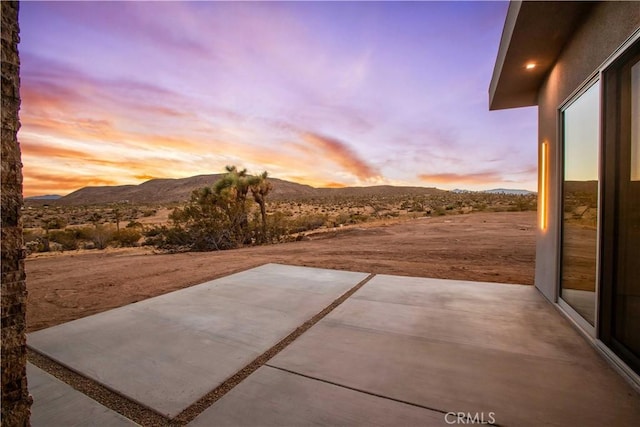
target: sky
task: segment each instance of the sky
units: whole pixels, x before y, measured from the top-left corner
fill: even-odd
[[[266,170],[271,176],[317,187],[362,186],[385,184],[478,190],[500,187],[536,190],[537,158],[537,111],[535,107],[488,112],[488,90],[508,3],[496,2],[22,2],[20,10],[21,42],[21,141],[25,196],[68,193],[85,186],[136,184],[155,178],[178,178],[224,172],[225,165],[235,165],[256,174]]]
[[[594,84],[563,111],[564,145],[564,179],[571,181],[597,181],[599,176],[599,164],[600,106],[600,81]]]

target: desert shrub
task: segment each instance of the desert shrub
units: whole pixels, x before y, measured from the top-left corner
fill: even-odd
[[[190,201],[182,208],[178,207],[173,210],[169,216],[171,222],[170,226],[153,227],[145,231],[146,243],[151,244],[161,249],[176,251],[182,251],[186,250],[201,251],[229,249],[240,245],[251,240],[250,233],[256,228],[251,226],[245,214],[246,207],[240,207],[226,199],[220,198],[209,188],[193,191]]]
[[[165,226],[162,227],[158,226],[152,226],[144,229],[142,233],[144,239],[141,245],[149,246],[153,246],[160,247],[162,242],[163,236],[163,232],[162,228],[168,228]]]
[[[188,251],[205,251],[230,249],[236,247],[236,245],[231,238],[229,230],[217,226],[213,227],[186,227],[178,225],[166,226],[155,227],[146,231],[145,232],[146,239],[145,244],[149,244],[158,248],[175,252]]]
[[[142,229],[144,227],[143,224],[137,221],[133,220],[131,220],[126,226],[126,228],[138,228]]]
[[[409,212],[423,212],[424,210],[424,205],[420,200],[416,199],[411,199],[413,200],[406,200],[402,201],[399,207],[401,210],[405,210]]]
[[[118,246],[125,247],[137,246],[138,242],[143,235],[137,229],[133,228],[126,228],[115,232],[113,236],[113,240]]]
[[[25,243],[29,243],[28,242],[37,240],[42,235],[40,231],[27,229],[23,229],[23,238]]]
[[[413,202],[409,210],[409,212],[424,212],[425,210],[424,204],[422,202],[418,201],[413,201]]]
[[[351,214],[350,217],[352,223],[358,223],[365,222],[369,220],[369,216],[364,214],[358,213],[354,213],[356,214]]]
[[[257,176],[249,176],[246,170],[240,170],[233,166],[226,166],[227,173],[211,187],[205,187],[193,191],[189,201],[182,207],[176,207],[169,216],[170,226],[154,227],[145,231],[145,241],[163,249],[203,251],[235,248],[247,244],[266,243],[279,238],[281,232],[272,233],[283,224],[274,225],[269,223],[265,198],[272,188],[271,183],[267,181],[267,172]],[[250,196],[260,209],[252,212]]]
[[[217,199],[213,193],[205,191],[200,193],[194,192],[191,201],[183,208],[176,208],[170,215],[174,230],[166,229],[166,243],[173,244],[184,244],[183,240],[187,239],[187,243],[192,250],[201,251],[227,249],[238,246],[248,240],[248,219],[242,215],[243,210],[237,206],[229,205]]]
[[[47,252],[50,250],[49,239],[43,235],[39,230],[24,230],[23,233],[24,239],[24,243],[28,254],[40,252]]]
[[[191,241],[189,234],[181,227],[177,226],[170,227],[166,226],[155,226],[148,229],[144,232],[145,240],[144,245],[151,245],[161,249],[168,249],[174,251],[178,250],[178,248],[184,248],[184,250],[189,250]]]
[[[54,242],[60,245],[62,250],[74,250],[78,249],[79,243],[78,235],[75,229],[69,228],[71,229],[59,230],[51,230],[48,235],[50,242]]]
[[[345,212],[338,214],[332,222],[334,227],[335,226],[354,224],[365,222],[369,219],[369,216],[358,212],[354,213],[343,213]]]
[[[297,233],[313,230],[324,226],[328,219],[326,214],[305,214],[291,220],[291,233]]]
[[[37,252],[41,252],[40,247],[40,242],[37,240],[33,240],[31,241],[25,242],[25,246],[27,254],[29,254]]]
[[[344,225],[352,223],[352,219],[350,214],[346,213],[342,213],[338,214],[333,221],[333,227],[337,226]]]
[[[105,225],[96,225],[91,234],[91,240],[94,244],[96,249],[105,249],[113,240],[114,235],[114,231],[112,227]]]
[[[514,202],[515,210],[519,211],[523,211],[534,210],[536,209],[537,202],[535,197],[528,195],[517,195]]]
[[[76,227],[72,228],[75,230],[76,235],[79,240],[88,241],[92,240],[95,228],[96,227],[83,226],[85,227]]]
[[[164,226],[153,226],[145,229],[143,233],[142,232],[143,236],[149,239],[152,239],[162,234],[163,232],[163,227],[166,228],[168,227]]]
[[[96,224],[102,221],[103,219],[103,215],[97,212],[93,212],[88,218],[89,222]]]
[[[446,215],[446,210],[444,206],[437,206],[433,208],[432,213],[435,216],[441,216]]]
[[[290,233],[290,213],[276,212],[267,217],[268,235],[271,242],[280,242],[286,240]]]
[[[61,217],[52,217],[54,218],[49,218],[45,220],[43,224],[43,228],[46,230],[63,229],[66,227],[67,223],[65,219]]]
[[[50,241],[49,244],[49,251],[54,252],[63,252],[64,250],[63,245],[62,245],[59,243]]]

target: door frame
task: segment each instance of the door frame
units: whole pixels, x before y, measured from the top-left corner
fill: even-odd
[[[614,293],[618,277],[619,224],[618,220],[620,193],[619,195],[620,165],[622,161],[628,161],[620,156],[622,148],[618,143],[621,133],[619,104],[620,92],[620,70],[627,66],[629,61],[637,59],[640,54],[640,39],[636,39],[635,42],[631,43],[610,62],[603,71],[603,112],[603,168],[604,172],[603,187],[603,223],[601,239],[603,258],[601,262],[601,275],[600,280],[603,284],[599,311],[598,338],[636,373],[640,375],[640,355],[633,353],[614,337],[615,297]]]
[[[602,131],[603,127],[602,118],[602,73],[598,71],[591,75],[574,91],[563,101],[557,111],[557,124],[558,133],[557,138],[559,151],[558,156],[557,169],[559,202],[557,206],[558,229],[557,274],[556,299],[557,303],[577,326],[592,339],[597,338],[597,328],[599,320],[599,305],[600,301],[599,294],[601,231],[602,210],[601,206],[602,184]],[[595,261],[596,267],[594,288],[595,286],[594,325],[590,324],[581,314],[562,298],[563,249],[564,235],[564,204],[565,138],[564,113],[568,108],[597,83],[600,83],[599,96],[600,101],[599,106],[598,165],[597,225],[596,232],[596,250]]]
[[[601,308],[606,301],[607,296],[599,295],[596,300],[596,319],[594,328],[571,307],[560,298],[561,250],[561,221],[556,221],[555,227],[557,232],[556,269],[556,307],[611,365],[636,391],[640,393],[640,373],[636,372],[622,359],[616,354],[602,338],[606,338],[601,335],[601,324],[603,320],[600,315]],[[604,72],[622,56],[626,53],[631,46],[640,41],[640,28],[639,28],[623,43],[574,91],[565,99],[561,102],[557,110],[556,133],[556,141],[563,143],[557,143],[555,153],[557,161],[555,169],[557,179],[554,186],[559,196],[556,214],[562,219],[562,200],[563,162],[564,150],[562,122],[562,110],[594,79],[599,78],[601,83],[601,95],[603,90]],[[602,239],[602,233],[609,231],[603,229],[602,211],[609,209],[603,196],[607,189],[603,188],[599,196],[599,206],[600,210],[598,219],[600,230],[598,239]],[[612,256],[601,248],[601,241],[598,241],[598,268],[602,267],[603,257]],[[606,162],[615,160],[601,157],[601,175],[606,167],[611,167]],[[601,150],[603,150],[604,132],[603,116],[601,113]],[[601,99],[601,109],[605,108],[605,99]]]

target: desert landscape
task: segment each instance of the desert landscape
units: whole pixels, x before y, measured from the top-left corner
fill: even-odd
[[[108,248],[104,250],[82,250],[31,254],[26,261],[28,300],[27,324],[30,332],[200,283],[266,263],[278,263],[387,274],[523,284],[532,284],[534,275],[536,215],[534,211],[519,212],[487,212],[414,218],[391,218],[333,228],[327,228],[310,233],[302,240],[272,245],[265,245],[213,252],[162,253],[149,246],[126,248]]]
[[[28,330],[34,331],[183,288],[267,263],[276,263],[385,274],[524,284],[532,284],[534,275],[536,194],[446,191],[433,188],[384,186],[333,188],[316,188],[271,178],[254,181],[263,186],[245,187],[255,178],[233,169],[225,175],[207,175],[181,179],[155,179],[136,186],[86,187],[58,199],[27,199],[23,215],[25,242],[27,248]],[[192,245],[191,238],[206,239],[216,232],[226,236],[234,226],[242,234],[241,239],[228,240],[227,251]],[[264,218],[257,202],[249,198],[259,188],[263,188]],[[243,187],[245,197],[237,197]]]

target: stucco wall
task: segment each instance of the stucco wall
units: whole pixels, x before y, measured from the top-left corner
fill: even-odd
[[[2,426],[28,426],[31,400],[27,391],[25,321],[27,293],[25,283],[23,242],[21,218],[22,196],[22,168],[20,150],[17,138],[17,133],[20,125],[18,115],[20,103],[19,90],[19,59],[17,46],[19,41],[18,14],[18,2],[1,1],[1,39],[2,43],[1,62],[2,103],[1,108],[1,262],[1,322],[2,332],[1,336],[2,402]]]
[[[627,2],[605,2],[597,5],[585,19],[563,49],[556,63],[541,86],[538,94],[539,134],[539,144],[546,141],[549,145],[549,164],[548,225],[546,230],[538,230],[535,285],[550,301],[555,301],[557,292],[558,254],[560,187],[562,177],[559,172],[559,119],[558,110],[561,105],[574,91],[582,86],[592,76],[617,48],[621,46],[640,26],[640,2],[635,1]]]

